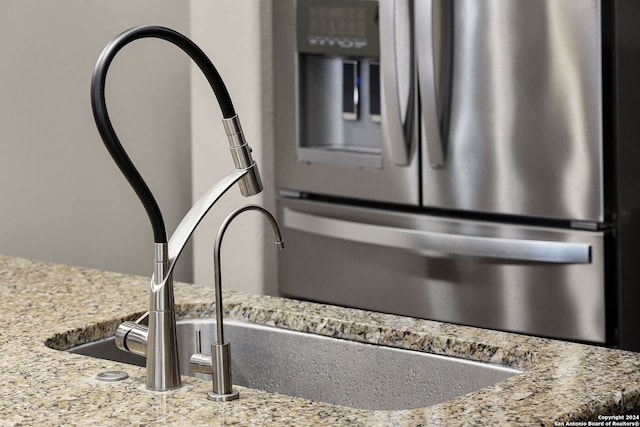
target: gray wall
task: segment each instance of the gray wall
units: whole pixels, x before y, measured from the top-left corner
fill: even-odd
[[[271,39],[271,0],[191,0],[191,29],[193,38],[209,56],[218,69],[230,92],[255,159],[259,165],[265,188],[261,195],[244,199],[235,188],[225,195],[203,222],[194,236],[194,277],[196,283],[209,285],[213,283],[212,255],[214,238],[222,219],[236,207],[243,204],[260,204],[275,213],[275,202],[273,168],[273,115]],[[277,294],[276,250],[272,232],[261,215],[249,211],[237,218],[227,231],[222,249],[223,287],[253,293]],[[192,70],[192,136],[193,194],[194,200],[214,183],[231,171],[233,166],[224,132],[221,125],[219,109],[211,92],[199,71]]]
[[[189,34],[189,2],[184,0],[1,0],[0,9],[0,253],[137,274],[149,275],[152,268],[152,232],[142,206],[108,155],[96,131],[89,102],[90,75],[100,51],[113,36],[131,26],[151,23],[169,26]],[[190,65],[184,54],[168,43],[156,40],[140,40],[126,47],[113,63],[107,81],[107,100],[115,127],[125,147],[154,192],[163,211],[170,233],[191,204],[190,127]],[[189,252],[175,270],[177,280],[192,280],[192,269]]]

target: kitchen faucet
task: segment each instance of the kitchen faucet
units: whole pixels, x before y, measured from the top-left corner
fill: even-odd
[[[265,215],[271,226],[275,236],[275,243],[280,249],[284,249],[284,244],[277,221],[266,209],[255,205],[241,206],[226,217],[217,234],[214,249],[215,298],[216,326],[216,341],[211,343],[211,355],[200,354],[200,335],[197,336],[198,348],[196,354],[193,354],[190,360],[190,365],[193,371],[212,374],[213,384],[213,390],[208,393],[208,399],[219,402],[238,399],[238,392],[232,390],[230,342],[225,342],[224,336],[223,321],[221,260],[221,246],[224,235],[228,227],[235,218],[242,213],[251,210],[255,210]]]
[[[140,26],[125,31],[112,40],[103,50],[93,72],[91,84],[91,99],[94,118],[101,137],[107,149],[143,204],[151,223],[154,236],[154,271],[151,278],[149,311],[135,322],[124,322],[116,331],[116,343],[120,349],[141,355],[146,356],[146,387],[151,390],[164,391],[179,388],[181,384],[177,346],[172,271],[188,239],[202,219],[215,203],[229,188],[238,183],[243,196],[255,195],[262,191],[262,185],[256,163],[252,159],[251,150],[246,142],[240,123],[225,85],[213,64],[199,47],[183,35],[173,30],[158,26]],[[210,189],[196,202],[185,216],[168,241],[162,214],[154,197],[123,148],[114,130],[107,112],[105,97],[105,84],[107,71],[116,54],[127,44],[141,38],[159,38],[178,46],[194,60],[206,77],[216,96],[222,112],[224,128],[228,138],[235,167],[233,171]],[[142,324],[146,319],[148,326]]]

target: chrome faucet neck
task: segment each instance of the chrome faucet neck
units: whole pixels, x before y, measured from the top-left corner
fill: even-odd
[[[241,213],[251,210],[255,210],[263,214],[267,219],[271,226],[275,236],[275,243],[280,249],[284,249],[284,244],[277,221],[266,209],[256,205],[249,205],[238,208],[226,217],[217,234],[214,249],[215,298],[216,326],[216,341],[211,343],[211,357],[198,352],[190,357],[190,365],[193,371],[213,374],[213,389],[208,394],[208,399],[219,402],[238,399],[239,394],[232,389],[231,370],[231,356],[230,343],[225,341],[224,337],[223,316],[221,263],[221,246],[224,235],[231,222]],[[200,336],[197,336],[198,346],[200,348]]]
[[[284,244],[278,224],[272,214],[262,207],[255,205],[247,205],[238,208],[226,217],[219,229],[216,238],[214,246],[214,264],[215,286],[215,302],[216,314],[217,336],[217,344],[224,344],[222,294],[221,252],[221,247],[223,238],[229,226],[235,218],[244,212],[252,210],[262,213],[266,218],[271,226],[275,236],[277,245],[283,250]]]
[[[170,272],[169,266],[170,266],[168,251],[168,243],[154,243],[154,271],[152,277],[152,285],[156,286],[161,284],[165,282]]]

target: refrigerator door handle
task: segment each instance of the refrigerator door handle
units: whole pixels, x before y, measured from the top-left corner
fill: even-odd
[[[413,69],[411,57],[410,10],[409,0],[379,0],[380,57],[381,73],[382,122],[383,134],[390,151],[391,159],[395,165],[406,166],[410,164],[410,135],[407,134],[406,123],[410,126],[412,120],[408,120],[410,114],[414,113],[410,105],[414,98],[410,95],[413,87]]]
[[[591,264],[591,244],[535,240],[498,238],[433,232],[361,223],[320,216],[284,208],[284,226],[293,229],[322,236],[406,250],[423,255],[442,254],[477,257],[517,261],[566,264]]]
[[[429,162],[432,168],[442,168],[445,164],[445,154],[441,124],[438,108],[438,100],[436,66],[435,36],[436,26],[434,18],[434,5],[433,0],[418,0],[414,2],[415,8],[415,41],[418,70],[422,130]],[[441,52],[441,59],[446,57],[451,61],[451,52]],[[453,25],[449,21],[443,19],[440,25]],[[441,71],[451,74],[451,68],[450,65]],[[449,80],[451,76],[447,75],[442,78],[443,82]],[[449,27],[443,31],[452,31]]]

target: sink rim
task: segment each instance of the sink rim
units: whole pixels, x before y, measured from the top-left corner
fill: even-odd
[[[349,339],[340,337],[330,336],[308,331],[302,331],[295,329],[290,329],[273,325],[264,324],[247,321],[247,320],[230,318],[224,321],[224,325],[236,326],[243,325],[250,325],[256,329],[265,330],[276,330],[295,335],[299,334],[319,337],[321,339],[327,339],[377,347],[383,347],[387,349],[426,355],[438,360],[448,360],[452,359],[464,364],[486,366],[493,367],[509,371],[517,375],[528,371],[529,369],[511,366],[490,361],[475,360],[457,355],[449,355],[415,349]],[[112,341],[114,338],[114,334],[105,336],[89,341],[69,346],[62,347],[51,344],[56,336],[60,335],[65,336],[64,332],[46,340],[45,345],[49,348],[56,350],[68,352],[71,350],[96,344],[102,341]],[[177,325],[189,323],[215,323],[215,319],[207,317],[186,317],[176,321]],[[139,314],[133,314],[130,318],[135,318]],[[68,332],[75,334],[77,330],[72,330]]]
[[[544,362],[534,353],[521,347],[518,343],[505,342],[489,343],[487,339],[478,340],[479,336],[492,335],[497,338],[503,335],[518,336],[514,333],[464,326],[463,329],[477,331],[473,336],[467,337],[441,330],[430,331],[420,327],[416,329],[410,327],[388,326],[377,319],[335,319],[330,316],[319,321],[316,315],[281,316],[272,309],[257,319],[251,319],[249,315],[264,312],[265,307],[247,307],[246,303],[230,304],[225,303],[224,318],[226,322],[234,321],[355,342],[461,359],[472,362],[496,365],[524,372],[535,370]],[[142,310],[120,317],[97,321],[78,327],[55,333],[44,340],[44,345],[52,350],[64,351],[77,346],[113,337],[118,326],[125,321],[135,321],[147,311]],[[401,319],[420,324],[428,323],[438,326],[438,329],[460,328],[461,326],[434,321],[336,306],[327,306],[312,302],[301,301],[280,297],[258,296],[262,298],[291,301],[304,305],[331,307],[363,314]],[[215,319],[213,308],[210,304],[188,303],[176,305],[176,322],[182,321]],[[523,339],[530,341],[556,341],[545,338],[522,335]],[[342,326],[337,331],[324,326],[329,323],[336,323]],[[368,328],[374,329],[375,333],[361,333]],[[222,293],[240,294],[234,291],[224,291]]]

